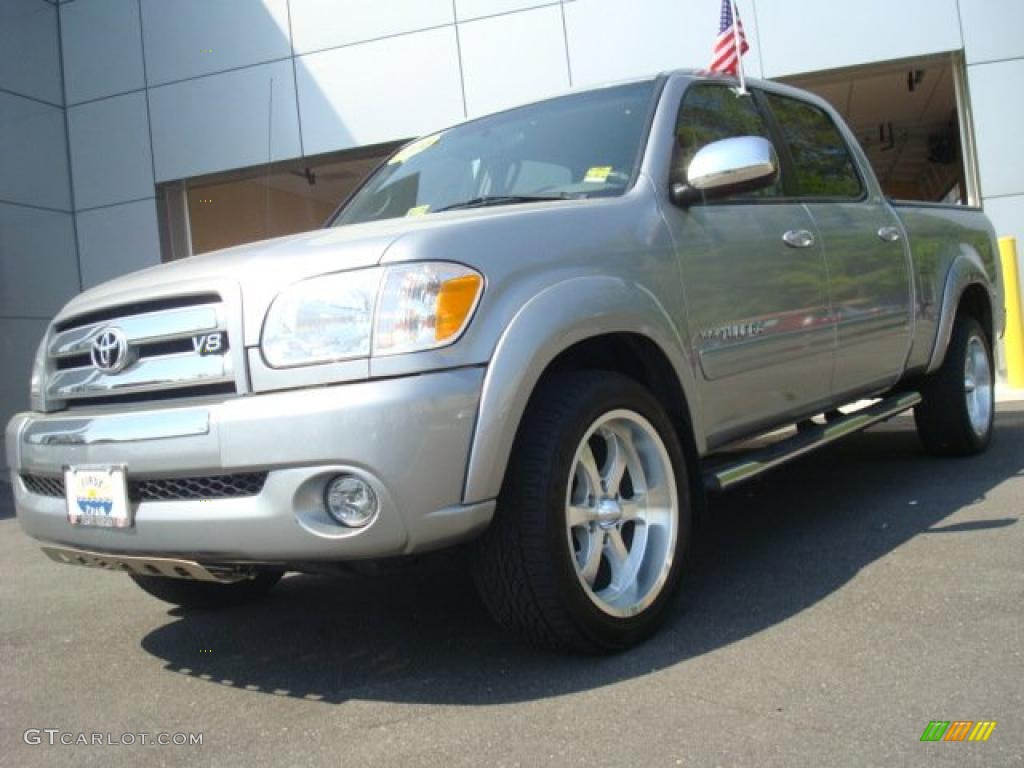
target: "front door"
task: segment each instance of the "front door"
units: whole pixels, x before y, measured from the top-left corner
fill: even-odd
[[[665,212],[676,242],[687,309],[690,348],[699,364],[704,427],[712,446],[757,429],[801,418],[828,404],[836,334],[828,287],[828,275],[819,232],[803,203],[785,197],[782,178],[771,188],[681,208],[672,206]],[[726,85],[699,83],[689,87],[683,97],[677,122],[671,181],[685,181],[686,168],[696,151],[715,140],[741,136],[772,137],[753,97],[739,96]]]

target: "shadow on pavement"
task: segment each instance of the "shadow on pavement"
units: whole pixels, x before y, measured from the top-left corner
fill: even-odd
[[[487,618],[459,557],[444,556],[418,567],[390,571],[377,576],[324,577],[294,576],[282,582],[267,602],[218,613],[169,614],[172,620],[145,636],[141,645],[173,671],[253,691],[332,702],[359,699],[467,705],[529,700],[594,688],[670,666],[756,634],[812,606],[848,582],[858,571],[917,535],[928,532],[961,534],[1014,524],[1015,520],[987,520],[938,526],[950,514],[981,501],[992,488],[1024,471],[1024,412],[999,412],[995,439],[988,455],[970,459],[936,460],[922,454],[910,419],[904,418],[795,463],[746,488],[712,499],[689,575],[685,597],[664,629],[647,644],[626,654],[605,658],[567,658],[532,650],[503,635]]]

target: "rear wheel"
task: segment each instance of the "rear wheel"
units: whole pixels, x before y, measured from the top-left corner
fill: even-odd
[[[493,523],[475,549],[475,578],[484,601],[499,623],[532,643],[558,649],[587,652],[607,652],[626,648],[648,637],[663,620],[682,573],[692,521],[685,459],[673,426],[659,403],[639,384],[623,376],[598,370],[552,376],[538,388],[518,434]]]
[[[215,608],[228,607],[253,601],[266,595],[282,577],[283,572],[261,572],[251,578],[231,583],[220,583],[155,576],[131,575],[132,580],[147,593],[165,602],[187,608]]]
[[[991,343],[980,323],[973,316],[963,315],[956,322],[944,362],[938,371],[927,380],[922,392],[923,400],[915,409],[915,421],[920,439],[926,450],[936,455],[959,456],[975,455],[986,450],[991,440],[994,415],[994,371]]]

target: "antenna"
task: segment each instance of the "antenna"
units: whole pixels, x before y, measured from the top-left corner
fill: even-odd
[[[267,133],[267,161],[265,171],[265,229],[264,233],[265,239],[270,237],[270,217],[271,211],[270,188],[270,169],[272,158],[272,146],[273,92],[274,78],[270,77],[269,87]]]

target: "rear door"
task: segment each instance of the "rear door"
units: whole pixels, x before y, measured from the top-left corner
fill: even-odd
[[[677,246],[692,346],[702,374],[702,411],[709,442],[715,444],[756,429],[806,415],[829,399],[835,332],[829,307],[826,262],[813,222],[802,201],[786,198],[782,179],[771,188],[755,192],[699,202],[685,209],[671,206],[665,213]],[[686,168],[697,151],[715,140],[742,136],[773,137],[758,103],[751,96],[739,96],[724,84],[700,82],[690,85],[683,96],[678,114],[669,183],[686,181]]]
[[[764,97],[788,153],[794,192],[806,205],[821,237],[830,278],[831,298],[837,323],[838,338],[833,381],[834,396],[839,399],[886,390],[894,384],[904,369],[912,334],[910,263],[902,227],[891,207],[858,171],[849,143],[830,114],[818,105],[766,91]]]

